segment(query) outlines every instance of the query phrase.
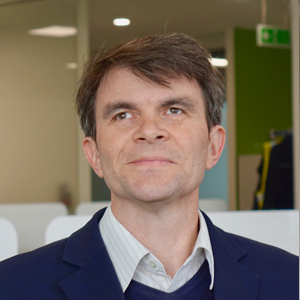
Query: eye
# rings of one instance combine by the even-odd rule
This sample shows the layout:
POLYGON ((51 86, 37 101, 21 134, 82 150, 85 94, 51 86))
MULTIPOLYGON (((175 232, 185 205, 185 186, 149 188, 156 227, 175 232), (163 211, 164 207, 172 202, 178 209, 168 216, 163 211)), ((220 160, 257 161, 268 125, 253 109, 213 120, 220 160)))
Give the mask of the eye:
POLYGON ((116 121, 117 120, 122 120, 127 119, 132 117, 132 115, 130 113, 126 112, 122 112, 118 114, 115 116, 116 121))
POLYGON ((173 108, 169 108, 167 112, 167 114, 179 114, 184 112, 182 110, 178 108, 172 107, 173 108))

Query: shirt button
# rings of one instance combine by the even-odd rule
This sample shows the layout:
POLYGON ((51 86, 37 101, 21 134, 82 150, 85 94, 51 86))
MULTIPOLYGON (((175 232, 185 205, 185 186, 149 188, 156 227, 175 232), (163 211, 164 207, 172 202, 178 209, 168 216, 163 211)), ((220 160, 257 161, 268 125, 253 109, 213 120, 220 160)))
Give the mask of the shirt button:
POLYGON ((154 269, 155 267, 156 269, 156 265, 155 262, 151 261, 149 263, 150 267, 154 269))

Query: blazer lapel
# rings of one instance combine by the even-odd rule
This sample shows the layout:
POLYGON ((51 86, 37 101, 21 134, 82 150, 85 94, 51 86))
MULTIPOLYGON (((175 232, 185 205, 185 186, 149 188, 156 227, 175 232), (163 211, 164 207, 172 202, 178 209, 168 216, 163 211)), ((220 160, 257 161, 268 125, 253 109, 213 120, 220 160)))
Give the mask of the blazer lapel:
POLYGON ((63 256, 63 261, 78 266, 80 269, 70 276, 61 281, 59 285, 69 300, 81 299, 100 300, 125 300, 125 298, 118 279, 100 234, 98 224, 105 210, 105 209, 96 213, 90 221, 81 229, 70 236, 66 245, 63 256))
POLYGON ((215 273, 214 288, 214 300, 233 300, 238 299, 249 300, 253 300, 257 299, 259 284, 259 276, 252 271, 245 267, 238 261, 248 254, 235 240, 232 236, 215 226, 213 224, 206 214, 202 212, 206 221, 211 241, 214 258, 215 273))
MULTIPOLYGON (((59 285, 69 300, 81 299, 98 300, 125 300, 121 287, 99 231, 99 222, 104 213, 105 209, 97 212, 89 222, 81 229, 71 235, 67 242, 63 256, 63 261, 78 266, 80 269, 70 276, 62 280, 59 285)), ((214 291, 214 300, 233 300, 237 299, 250 300, 256 300, 259 286, 259 276, 244 266, 239 262, 247 253, 235 240, 232 236, 213 225, 205 213, 202 212, 205 218, 209 231, 214 257, 215 272, 214 291)))

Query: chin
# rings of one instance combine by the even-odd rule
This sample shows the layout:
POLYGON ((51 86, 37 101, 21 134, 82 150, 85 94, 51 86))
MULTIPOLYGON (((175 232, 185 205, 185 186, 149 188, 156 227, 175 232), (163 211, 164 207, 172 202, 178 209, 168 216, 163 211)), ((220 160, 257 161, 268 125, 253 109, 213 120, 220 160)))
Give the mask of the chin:
POLYGON ((135 198, 140 201, 147 202, 156 202, 165 201, 170 199, 177 195, 178 195, 178 190, 176 186, 172 188, 172 184, 167 184, 163 185, 158 185, 148 186, 150 185, 144 186, 138 186, 140 187, 131 191, 131 195, 135 198))
POLYGON ((113 183, 110 187, 111 191, 112 191, 121 198, 134 199, 138 201, 147 202, 156 202, 169 200, 184 194, 189 187, 189 183, 185 181, 182 176, 168 176, 164 174, 166 176, 142 176, 141 175, 134 178, 135 179, 128 180, 128 176, 123 176, 119 181, 121 184, 115 187, 113 183))

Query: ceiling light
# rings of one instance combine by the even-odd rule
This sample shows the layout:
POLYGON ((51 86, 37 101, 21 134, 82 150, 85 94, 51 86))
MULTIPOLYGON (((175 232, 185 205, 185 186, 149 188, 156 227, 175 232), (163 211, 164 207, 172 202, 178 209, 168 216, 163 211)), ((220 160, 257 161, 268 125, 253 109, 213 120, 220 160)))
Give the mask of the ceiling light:
POLYGON ((78 68, 78 64, 74 62, 70 63, 68 63, 64 66, 68 69, 77 69, 78 68))
POLYGON ((213 65, 217 67, 221 67, 222 68, 227 67, 228 63, 228 60, 224 58, 211 58, 210 60, 212 64, 213 65))
POLYGON ((73 27, 59 26, 51 26, 47 27, 29 30, 28 33, 31 35, 45 36, 58 37, 65 37, 72 36, 77 34, 77 29, 73 27))
POLYGON ((113 24, 116 26, 127 26, 131 23, 129 19, 125 18, 117 18, 113 20, 113 24))

